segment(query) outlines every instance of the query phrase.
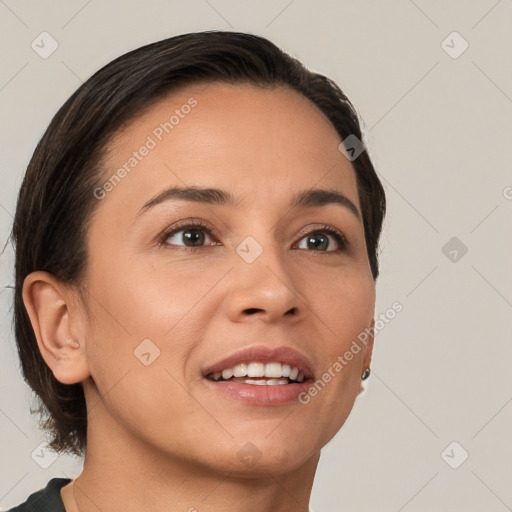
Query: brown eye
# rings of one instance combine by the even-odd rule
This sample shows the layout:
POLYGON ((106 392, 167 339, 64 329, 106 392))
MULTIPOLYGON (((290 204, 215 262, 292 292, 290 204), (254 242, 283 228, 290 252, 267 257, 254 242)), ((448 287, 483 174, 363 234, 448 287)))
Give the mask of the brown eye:
MULTIPOLYGON (((211 239, 211 233, 208 227, 202 224, 196 223, 181 226, 179 227, 167 232, 162 236, 161 243, 171 246, 191 248, 199 248, 204 246, 209 237, 211 239)), ((210 241, 209 245, 213 245, 210 241)))
POLYGON ((176 231, 172 236, 168 236, 166 242, 172 245, 176 245, 176 241, 182 241, 186 245, 199 246, 203 245, 205 238, 204 231, 194 228, 188 228, 190 229, 180 230, 176 231), (175 242, 170 242, 170 238, 176 238, 175 242), (179 233, 184 233, 180 236, 178 236, 179 233))
POLYGON ((316 252, 334 252, 336 249, 328 251, 327 249, 331 246, 330 238, 334 239, 338 245, 338 250, 344 250, 348 244, 348 243, 344 235, 334 228, 326 226, 327 227, 316 230, 309 233, 301 239, 306 241, 305 247, 298 247, 301 249, 312 249, 316 252))

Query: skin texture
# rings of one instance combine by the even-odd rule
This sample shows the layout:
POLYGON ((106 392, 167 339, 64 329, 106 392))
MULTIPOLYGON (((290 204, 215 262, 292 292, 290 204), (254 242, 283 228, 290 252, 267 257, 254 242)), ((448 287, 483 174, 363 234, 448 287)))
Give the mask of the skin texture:
POLYGON ((248 85, 211 85, 190 87, 163 100, 123 128, 112 142, 104 171, 107 180, 174 110, 193 97, 198 103, 160 142, 97 205, 87 240, 89 259, 82 296, 44 272, 34 272, 25 281, 24 298, 44 359, 62 383, 83 382, 88 411, 88 446, 83 470, 74 487, 66 485, 61 492, 67 511, 125 510, 246 512, 306 510, 321 449, 336 434, 347 418, 360 391, 361 373, 370 366, 373 339, 309 402, 264 407, 237 401, 207 387, 200 370, 241 348, 256 345, 292 347, 308 359, 318 379, 374 320, 375 290, 365 245, 363 223, 347 208, 336 204, 290 209, 292 194, 312 188, 332 188, 348 197, 360 211, 354 168, 338 149, 341 140, 332 125, 312 103, 288 88, 263 89, 248 85), (193 185, 223 189, 233 194, 239 203, 237 207, 182 201, 166 201, 137 216, 144 203, 172 185, 193 185), (182 230, 160 244, 158 236, 179 220, 202 219, 214 232, 205 232, 203 245, 192 253, 182 230), (330 233, 327 249, 308 247, 306 234, 321 231, 324 224, 338 228, 350 242, 344 250, 330 233), (248 235, 254 238, 264 250, 253 263, 247 263, 235 250, 248 235), (146 367, 133 352, 147 338, 159 348, 160 356, 146 367), (249 441, 257 448, 260 459, 253 465, 245 464, 237 454, 249 441), (70 340, 80 341, 78 349, 70 340))

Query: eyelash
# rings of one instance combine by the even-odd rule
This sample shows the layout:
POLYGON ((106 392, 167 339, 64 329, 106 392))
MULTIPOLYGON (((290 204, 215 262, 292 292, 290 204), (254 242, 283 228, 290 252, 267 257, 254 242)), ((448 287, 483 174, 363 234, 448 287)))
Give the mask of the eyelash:
MULTIPOLYGON (((200 229, 205 231, 210 235, 216 236, 215 230, 212 229, 202 221, 198 220, 193 222, 189 221, 181 225, 174 226, 171 230, 166 230, 159 238, 159 245, 163 246, 167 245, 166 240, 173 235, 181 231, 185 231, 188 229, 200 229)), ((324 225, 303 235, 299 240, 300 241, 311 234, 324 233, 333 235, 336 239, 340 247, 340 249, 332 251, 308 251, 308 252, 331 253, 341 252, 347 249, 349 245, 349 243, 345 235, 332 226, 324 225)), ((180 249, 188 251, 194 251, 202 249, 208 246, 201 246, 193 247, 179 246, 180 249)))

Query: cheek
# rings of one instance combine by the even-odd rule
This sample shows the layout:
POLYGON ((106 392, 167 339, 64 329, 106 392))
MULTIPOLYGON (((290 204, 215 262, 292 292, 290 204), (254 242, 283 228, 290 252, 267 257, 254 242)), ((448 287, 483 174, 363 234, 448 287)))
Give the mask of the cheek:
POLYGON ((222 276, 223 272, 197 264, 193 261, 168 261, 161 257, 154 262, 145 255, 125 258, 114 268, 91 275, 91 289, 97 299, 96 301, 98 317, 103 328, 119 331, 124 337, 128 334, 135 340, 149 338, 161 339, 186 328, 189 314, 217 283, 222 276))
POLYGON ((375 301, 375 287, 372 278, 365 273, 356 273, 352 269, 334 275, 321 277, 308 281, 309 291, 307 295, 310 299, 308 306, 317 314, 322 323, 326 334, 325 339, 330 341, 326 347, 331 356, 335 352, 344 350, 362 332, 370 326, 374 315, 375 301))
MULTIPOLYGON (((207 420, 203 411, 190 397, 183 387, 189 367, 188 362, 197 340, 201 339, 198 320, 199 308, 194 308, 199 298, 206 294, 211 284, 176 273, 167 277, 147 269, 143 272, 125 262, 113 271, 101 275, 90 281, 89 303, 91 311, 87 344, 87 355, 95 388, 91 395, 91 403, 95 404, 101 399, 96 415, 104 408, 116 425, 121 425, 139 439, 154 440, 165 446, 173 446, 173 451, 178 452, 180 447, 174 441, 195 434, 190 425, 204 425, 207 420)), ((216 424, 210 424, 209 428, 214 429, 216 424)))
POLYGON ((102 432, 108 432, 109 442, 112 443, 111 437, 126 431, 136 439, 157 447, 161 450, 173 454, 189 455, 190 448, 204 433, 203 428, 215 433, 219 427, 215 422, 184 389, 182 378, 174 373, 174 368, 168 368, 162 359, 163 355, 147 367, 134 359, 128 366, 116 361, 116 367, 124 366, 122 370, 116 370, 117 375, 108 372, 103 372, 97 384, 102 400, 96 408, 93 404, 92 411, 98 417, 102 432))
POLYGON ((123 258, 118 265, 99 272, 99 265, 89 279, 89 304, 91 311, 88 336, 88 358, 92 376, 101 394, 107 391, 130 372, 130 379, 135 378, 140 370, 144 371, 133 385, 136 392, 147 387, 159 390, 179 386, 170 376, 171 373, 181 383, 193 373, 194 350, 203 338, 210 318, 205 306, 208 302, 205 298, 222 276, 223 272, 214 272, 197 268, 179 271, 178 265, 161 264, 157 265, 143 264, 135 258, 123 258), (160 368, 160 373, 155 373, 155 368, 160 368))
POLYGON ((316 376, 316 381, 303 398, 306 407, 311 407, 314 411, 314 417, 321 418, 324 423, 323 430, 326 436, 325 443, 329 440, 345 422, 354 404, 355 399, 360 390, 360 381, 363 356, 365 352, 365 345, 358 337, 370 327, 374 316, 375 298, 374 280, 364 274, 347 273, 347 275, 339 275, 339 279, 322 281, 324 285, 322 294, 317 282, 315 286, 316 292, 310 294, 314 311, 321 321, 321 327, 325 335, 322 341, 321 369, 316 376))

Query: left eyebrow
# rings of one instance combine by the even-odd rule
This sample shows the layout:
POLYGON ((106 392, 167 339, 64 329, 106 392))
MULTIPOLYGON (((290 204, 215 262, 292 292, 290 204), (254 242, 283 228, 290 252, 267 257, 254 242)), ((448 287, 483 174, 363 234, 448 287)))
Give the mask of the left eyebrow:
POLYGON ((312 189, 310 190, 306 190, 294 195, 291 203, 292 207, 311 207, 324 206, 330 204, 338 204, 345 207, 355 215, 359 221, 361 219, 361 215, 358 209, 354 203, 344 195, 335 190, 317 189, 312 189))
MULTIPOLYGON (((208 204, 225 205, 235 207, 240 207, 240 202, 235 199, 232 194, 227 191, 214 188, 205 188, 196 186, 188 187, 183 187, 173 186, 158 194, 144 204, 137 214, 139 216, 157 205, 164 202, 174 200, 181 200, 208 204)), ((319 189, 312 189, 302 191, 293 195, 291 202, 291 208, 300 207, 305 208, 312 207, 325 206, 331 204, 337 204, 346 208, 355 215, 358 220, 361 220, 361 215, 358 209, 354 203, 344 195, 335 190, 319 189)))

